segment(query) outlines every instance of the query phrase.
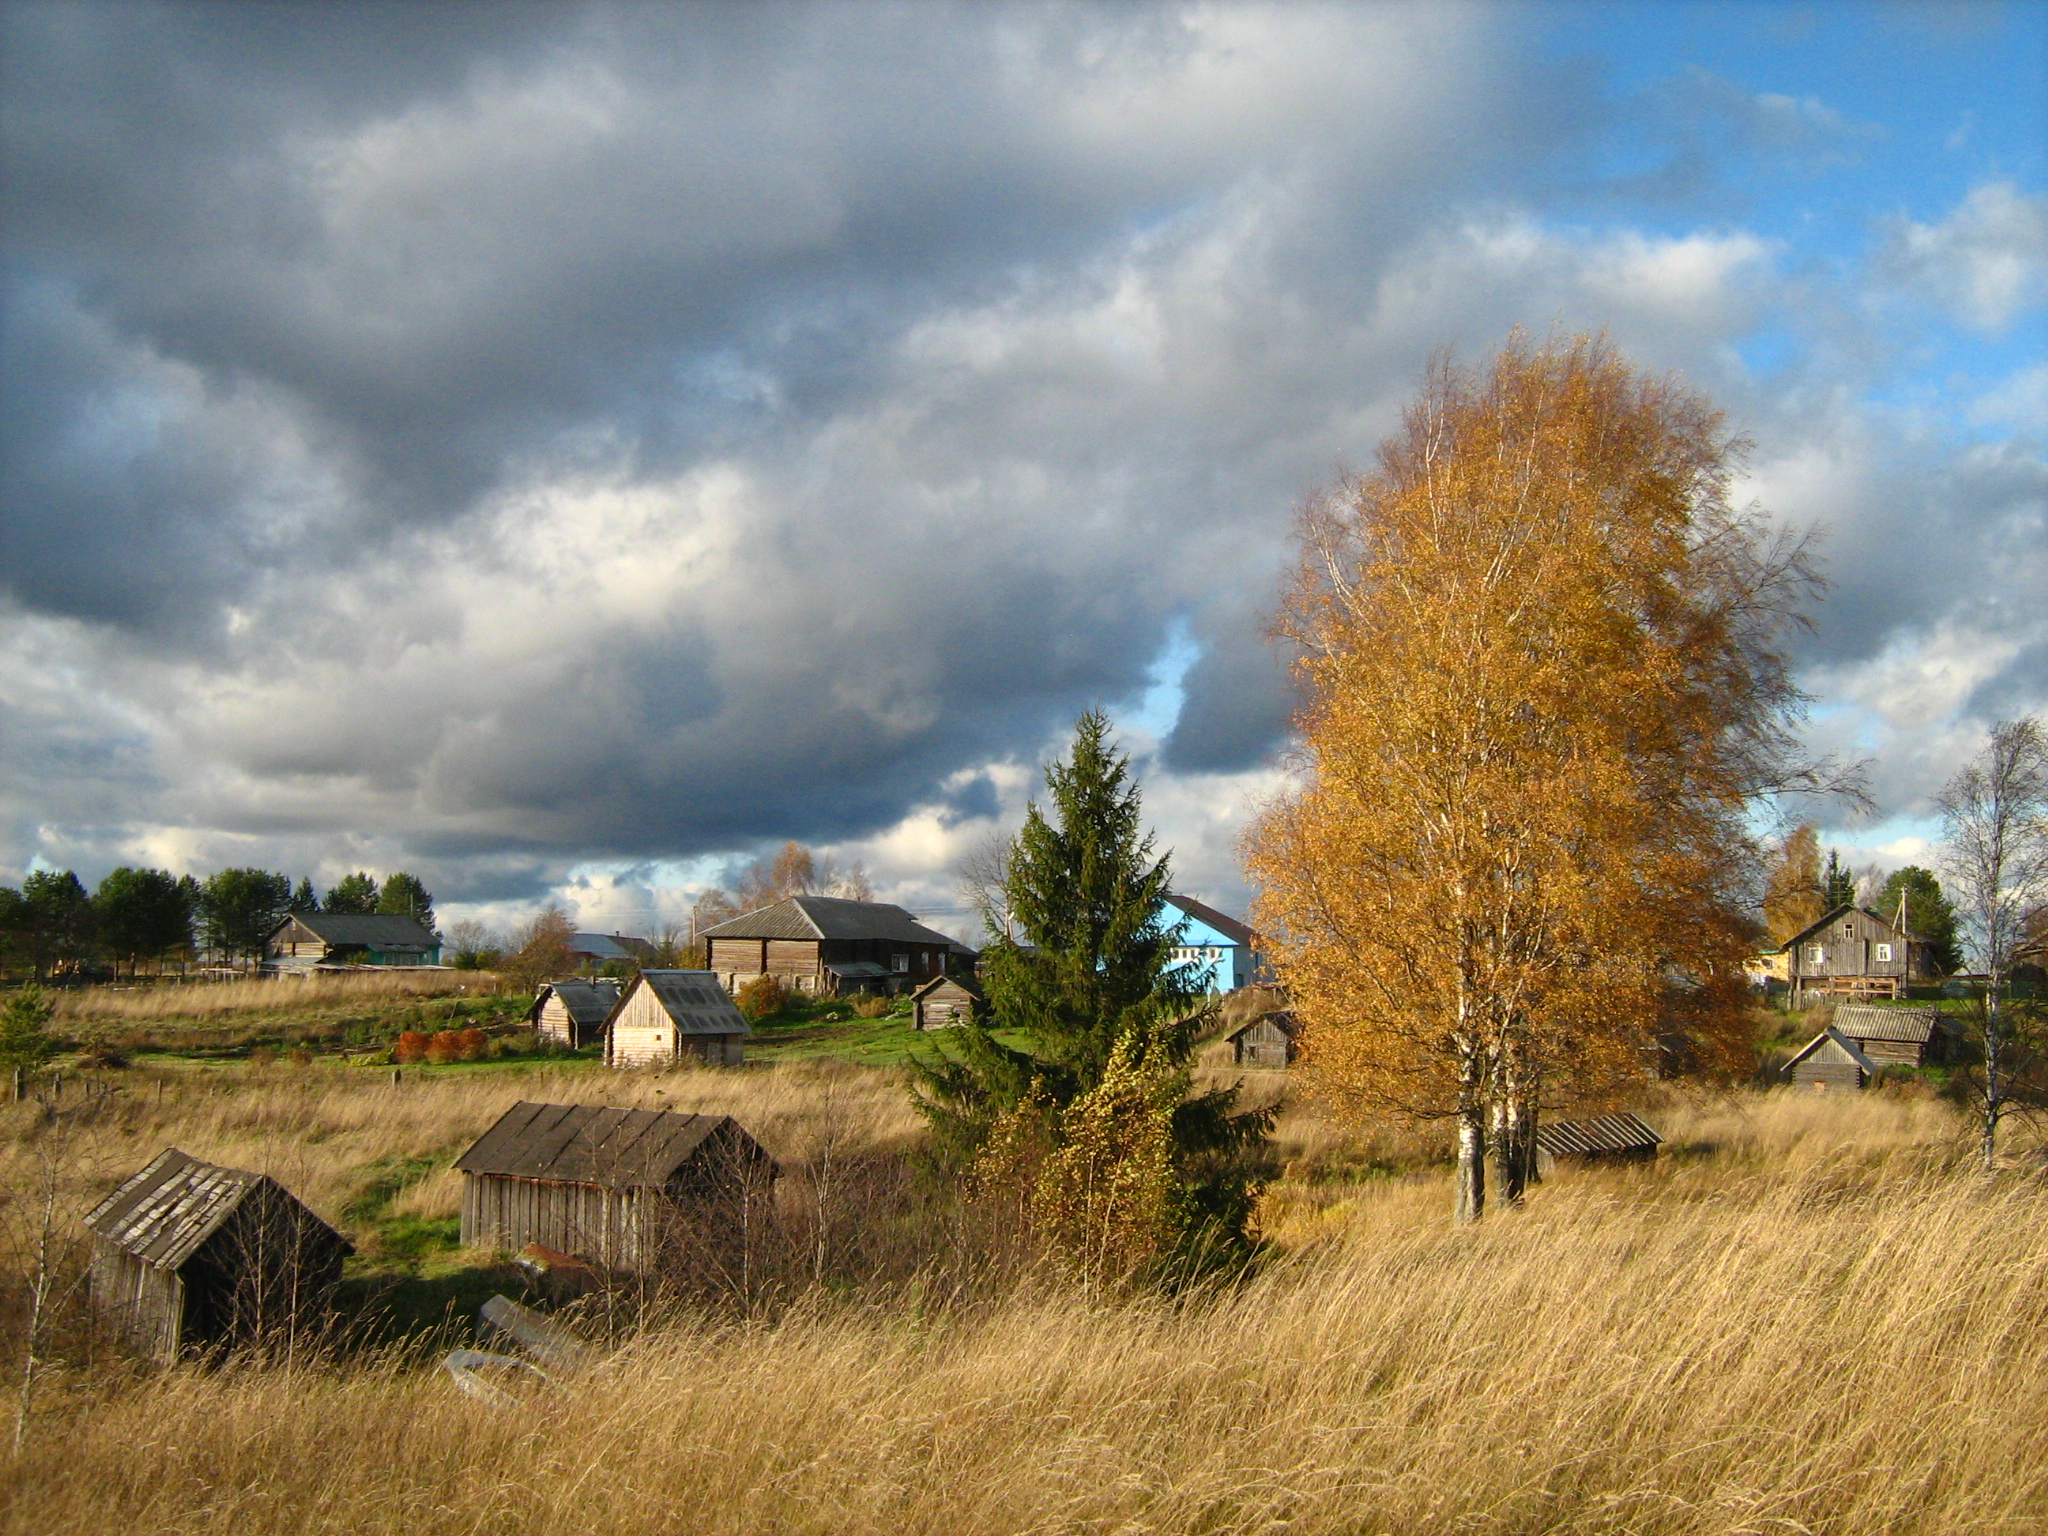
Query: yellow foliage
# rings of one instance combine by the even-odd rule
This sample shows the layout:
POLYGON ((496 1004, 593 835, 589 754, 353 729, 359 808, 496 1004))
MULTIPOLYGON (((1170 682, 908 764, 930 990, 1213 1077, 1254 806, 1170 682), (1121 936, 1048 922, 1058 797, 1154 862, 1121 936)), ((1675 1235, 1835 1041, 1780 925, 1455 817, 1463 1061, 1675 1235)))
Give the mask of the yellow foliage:
POLYGON ((1468 1164, 1483 1141, 1488 1107, 1520 1094, 1599 1094, 1653 1066, 1661 1035, 1683 1033, 1692 1062, 1739 1071, 1749 1043, 1740 966, 1751 946, 1743 912, 1757 858, 1743 821, 1754 797, 1789 772, 1786 719, 1800 702, 1774 638, 1812 582, 1801 545, 1769 542, 1757 521, 1728 507, 1729 472, 1741 448, 1702 397, 1637 375, 1601 340, 1535 348, 1517 337, 1482 377, 1440 366, 1374 473, 1352 479, 1303 514, 1300 558, 1278 627, 1300 647, 1302 776, 1247 832, 1246 866, 1260 888, 1256 910, 1305 1027, 1308 1067, 1334 1099, 1462 1121, 1468 1164))

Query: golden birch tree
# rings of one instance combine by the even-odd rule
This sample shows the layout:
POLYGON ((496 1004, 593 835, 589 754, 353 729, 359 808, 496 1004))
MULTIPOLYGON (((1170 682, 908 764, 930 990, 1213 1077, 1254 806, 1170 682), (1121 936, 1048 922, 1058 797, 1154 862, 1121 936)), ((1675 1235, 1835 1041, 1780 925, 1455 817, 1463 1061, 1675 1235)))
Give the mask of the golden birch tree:
POLYGON ((1730 505, 1729 479, 1744 446, 1700 395, 1636 372, 1601 338, 1535 346, 1519 336, 1481 373, 1439 361, 1375 468, 1307 505, 1277 631, 1299 649, 1299 774, 1250 827, 1243 844, 1258 914, 1304 1026, 1308 1068, 1328 1095, 1357 1109, 1456 1121, 1458 1219, 1483 1213, 1488 1143, 1501 1154, 1508 1200, 1531 1170, 1537 1104, 1598 1095, 1682 1055, 1694 1067, 1732 1072, 1747 1062, 1744 980, 1759 857, 1747 821, 1758 795, 1816 785, 1820 771, 1796 766, 1791 728, 1803 704, 1779 641, 1817 583, 1803 542, 1730 505))

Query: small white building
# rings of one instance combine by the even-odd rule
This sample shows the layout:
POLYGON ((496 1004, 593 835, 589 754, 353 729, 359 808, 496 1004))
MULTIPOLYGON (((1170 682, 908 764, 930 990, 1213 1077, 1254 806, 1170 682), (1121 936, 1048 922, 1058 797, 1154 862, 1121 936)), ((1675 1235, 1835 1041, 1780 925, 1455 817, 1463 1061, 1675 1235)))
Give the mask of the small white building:
POLYGON ((744 1060, 744 1042, 752 1030, 734 1001, 724 990, 717 975, 709 971, 643 970, 634 978, 607 1020, 604 1031, 606 1064, 615 1068, 687 1063, 739 1066, 744 1060))

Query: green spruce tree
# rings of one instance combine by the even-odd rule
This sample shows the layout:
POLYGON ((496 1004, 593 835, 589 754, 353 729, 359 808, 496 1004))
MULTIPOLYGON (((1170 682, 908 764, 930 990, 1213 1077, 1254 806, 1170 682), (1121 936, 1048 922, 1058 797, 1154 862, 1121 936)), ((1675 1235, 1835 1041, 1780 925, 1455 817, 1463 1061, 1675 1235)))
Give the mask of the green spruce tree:
POLYGON ((0 1009, 0 1068, 37 1068, 57 1053, 58 1043, 47 1031, 55 1010, 48 996, 40 986, 29 984, 18 989, 0 1009))
POLYGON ((1938 972, 1947 974, 1960 968, 1962 960, 1958 939, 1956 915, 1935 874, 1920 866, 1908 865, 1890 874, 1876 901, 1875 912, 1888 921, 1898 921, 1903 900, 1906 930, 1928 945, 1928 958, 1938 972))
POLYGON ((1854 906, 1856 899, 1856 882, 1852 873, 1841 865, 1838 851, 1830 849, 1822 886, 1824 914, 1845 906, 1854 906))
POLYGON ((914 1065, 919 1106, 933 1129, 937 1157, 957 1172, 969 1169, 1001 1121, 1028 1105, 1059 1143, 1068 1112, 1101 1091, 1114 1061, 1122 1078, 1137 1073, 1151 1078, 1172 1103, 1173 1170, 1182 1188, 1164 1207, 1176 1211, 1175 1255, 1184 1260, 1242 1254, 1262 1168, 1259 1153, 1271 1121, 1268 1111, 1237 1112, 1234 1087, 1193 1094, 1190 1068, 1209 975, 1174 959, 1180 925, 1166 921, 1171 861, 1155 855, 1127 758, 1110 744, 1108 717, 1092 710, 1081 717, 1068 758, 1047 768, 1048 807, 1028 806, 1024 827, 1008 850, 1006 880, 984 922, 992 938, 985 953, 985 983, 993 1016, 990 1028, 973 1023, 946 1032, 944 1052, 914 1065), (1029 1051, 1005 1045, 991 1030, 1015 1031, 1032 1042, 1029 1051))

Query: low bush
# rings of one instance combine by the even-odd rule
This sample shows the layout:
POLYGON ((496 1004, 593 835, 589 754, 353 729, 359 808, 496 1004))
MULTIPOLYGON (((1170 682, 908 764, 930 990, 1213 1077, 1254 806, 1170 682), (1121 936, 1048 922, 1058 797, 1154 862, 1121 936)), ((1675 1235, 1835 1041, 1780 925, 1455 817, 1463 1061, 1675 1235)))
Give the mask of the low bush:
POLYGON ((736 1003, 743 1015, 751 1021, 759 1021, 777 1016, 788 1008, 791 998, 789 990, 777 976, 762 975, 747 983, 737 994, 736 1003))
POLYGON ((419 1032, 408 1030, 399 1035, 392 1048, 392 1060, 399 1065, 415 1065, 427 1060, 429 1044, 427 1037, 419 1032))
POLYGON ((883 1017, 892 1011, 893 1000, 886 995, 874 994, 862 994, 854 998, 852 1005, 854 1012, 863 1019, 875 1019, 883 1017))

